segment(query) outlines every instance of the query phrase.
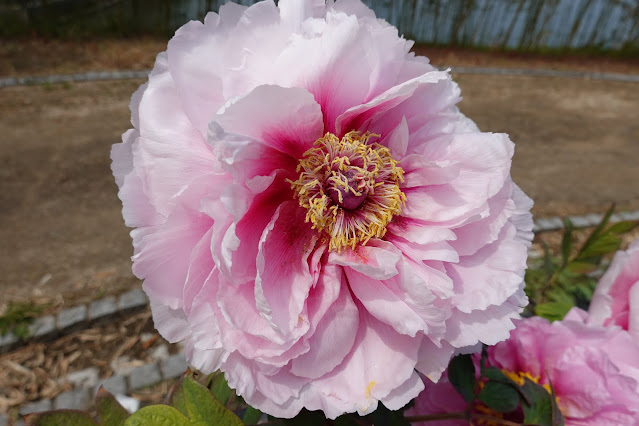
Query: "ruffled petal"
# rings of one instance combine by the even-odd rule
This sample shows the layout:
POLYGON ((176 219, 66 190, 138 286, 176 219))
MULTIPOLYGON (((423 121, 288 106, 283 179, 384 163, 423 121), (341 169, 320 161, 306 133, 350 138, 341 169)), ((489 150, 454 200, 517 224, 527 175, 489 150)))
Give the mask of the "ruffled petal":
POLYGON ((280 205, 265 229, 260 240, 256 263, 257 267, 257 276, 255 280, 255 291, 257 306, 260 312, 270 323, 284 334, 288 334, 296 325, 305 320, 301 315, 309 290, 314 283, 307 260, 314 248, 317 240, 317 233, 305 220, 306 211, 295 201, 289 201, 280 205))

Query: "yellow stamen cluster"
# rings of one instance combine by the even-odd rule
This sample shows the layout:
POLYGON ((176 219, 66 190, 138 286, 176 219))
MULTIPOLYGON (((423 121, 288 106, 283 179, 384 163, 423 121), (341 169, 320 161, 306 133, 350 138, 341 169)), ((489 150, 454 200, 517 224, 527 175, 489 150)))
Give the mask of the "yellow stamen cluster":
POLYGON ((346 247, 354 249, 359 244, 365 245, 371 238, 380 238, 385 235, 387 226, 395 214, 399 213, 405 202, 405 196, 398 186, 403 180, 404 171, 392 157, 389 149, 377 143, 368 143, 369 139, 378 135, 368 133, 350 132, 340 139, 330 132, 315 142, 315 147, 305 152, 297 167, 299 179, 290 182, 300 205, 307 209, 306 221, 311 223, 313 228, 325 232, 330 239, 329 250, 340 250, 346 247), (356 198, 357 207, 349 209, 345 207, 345 197, 356 198), (333 190, 333 196, 328 192, 333 190))

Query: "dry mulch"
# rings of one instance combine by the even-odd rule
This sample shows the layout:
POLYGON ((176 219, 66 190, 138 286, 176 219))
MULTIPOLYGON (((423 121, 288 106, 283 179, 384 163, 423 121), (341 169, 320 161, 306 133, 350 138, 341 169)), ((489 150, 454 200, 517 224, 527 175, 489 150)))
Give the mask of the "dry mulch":
MULTIPOLYGON (((62 337, 50 342, 32 342, 12 352, 0 356, 0 413, 7 412, 28 402, 48 398, 53 398, 60 393, 71 389, 71 385, 63 380, 69 373, 91 367, 98 367, 102 379, 114 375, 113 364, 115 360, 128 358, 127 365, 131 367, 139 366, 152 362, 150 355, 154 348, 166 343, 154 329, 149 310, 128 317, 94 326, 62 337)), ((152 388, 135 393, 143 401, 159 401, 158 396, 165 395, 166 385, 152 388)), ((170 354, 178 352, 177 345, 168 345, 170 354)))

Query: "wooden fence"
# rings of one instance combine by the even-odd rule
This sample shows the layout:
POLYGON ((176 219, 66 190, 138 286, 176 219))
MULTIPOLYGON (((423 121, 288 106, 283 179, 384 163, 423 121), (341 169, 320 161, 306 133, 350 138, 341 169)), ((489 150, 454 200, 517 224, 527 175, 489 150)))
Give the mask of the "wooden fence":
MULTIPOLYGON (((622 50, 639 51, 639 0, 363 0, 382 18, 397 26, 402 34, 419 42, 432 44, 531 50, 578 48, 618 51, 622 50)), ((170 34, 183 23, 192 19, 202 19, 209 10, 217 10, 225 0, 0 0, 0 35, 13 35, 27 32, 45 35, 94 35, 170 34)), ((238 0, 241 4, 251 5, 255 0, 238 0)))

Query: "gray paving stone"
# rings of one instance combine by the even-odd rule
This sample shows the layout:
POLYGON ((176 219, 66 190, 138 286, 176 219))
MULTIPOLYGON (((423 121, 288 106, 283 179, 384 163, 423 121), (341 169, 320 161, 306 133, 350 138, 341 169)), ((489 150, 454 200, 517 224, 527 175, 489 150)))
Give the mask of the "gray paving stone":
POLYGON ((176 378, 182 375, 186 370, 188 366, 184 354, 180 353, 169 357, 169 358, 161 362, 160 367, 164 379, 171 379, 176 378))
POLYGON ((620 213, 620 215, 623 219, 624 220, 639 220, 639 211, 636 211, 632 212, 626 212, 620 213))
POLYGON ((53 407, 55 410, 66 409, 72 409, 83 410, 88 408, 91 404, 91 400, 87 389, 82 388, 59 394, 55 399, 53 403, 53 407))
POLYGON ((96 387, 95 392, 96 394, 100 385, 104 387, 107 391, 114 395, 122 395, 127 394, 127 385, 125 377, 116 375, 109 378, 105 379, 96 387))
POLYGON ((40 337, 55 332, 56 328, 56 320, 54 316, 48 315, 49 316, 39 317, 28 327, 32 337, 40 337))
POLYGON ((9 419, 8 415, 0 413, 0 426, 8 426, 9 422, 9 419))
POLYGON ((535 223, 537 225, 538 231, 549 231, 563 228, 563 223, 561 219, 557 217, 552 217, 550 218, 541 218, 536 220, 535 223))
POLYGON ((111 296, 92 302, 89 307, 89 319, 94 320, 106 317, 115 314, 118 310, 117 303, 115 297, 111 296))
MULTIPOLYGON (((623 220, 621 216, 617 213, 613 213, 615 214, 612 214, 609 221, 612 223, 615 223, 623 220)), ((596 216, 601 217, 598 215, 590 214, 592 215, 587 215, 587 217, 594 216, 596 216)), ((596 221, 595 225, 599 223, 600 219, 597 221, 596 221)))
POLYGON ((119 300, 119 306, 120 310, 124 310, 141 308, 146 306, 148 302, 146 295, 141 289, 137 289, 121 294, 119 300))
POLYGON ((30 413, 35 413, 39 412, 48 411, 52 409, 52 401, 49 399, 44 399, 39 401, 35 401, 24 405, 19 409, 19 414, 23 416, 30 413))
POLYGON ((574 227, 579 228, 587 227, 592 225, 592 224, 586 217, 582 216, 568 216, 571 221, 574 227))
POLYGON ((5 335, 0 335, 0 348, 6 347, 8 348, 14 345, 19 340, 11 333, 9 333, 5 335))
POLYGON ((97 386, 99 379, 99 369, 96 367, 90 367, 88 368, 70 373, 65 377, 65 380, 73 385, 74 388, 94 388, 97 386))
POLYGON ((61 330, 79 325, 86 321, 87 317, 87 309, 85 305, 81 305, 66 309, 62 311, 58 314, 57 323, 57 328, 61 330))
POLYGON ((160 371, 156 364, 150 364, 138 367, 131 371, 129 375, 129 380, 130 390, 136 390, 153 385, 161 381, 162 379, 160 371))

